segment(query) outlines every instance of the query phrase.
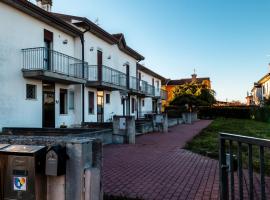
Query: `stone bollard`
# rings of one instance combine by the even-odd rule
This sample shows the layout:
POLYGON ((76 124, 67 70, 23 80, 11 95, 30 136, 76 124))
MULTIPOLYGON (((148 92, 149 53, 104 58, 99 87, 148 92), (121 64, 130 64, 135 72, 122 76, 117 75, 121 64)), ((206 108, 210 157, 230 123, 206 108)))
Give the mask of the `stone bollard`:
POLYGON ((155 114, 153 117, 154 130, 156 130, 156 129, 161 132, 166 133, 168 132, 168 119, 167 114, 155 114))
POLYGON ((114 116, 113 119, 113 143, 120 144, 135 144, 135 138, 136 134, 135 125, 135 117, 133 116, 114 116))
POLYGON ((182 117, 185 124, 192 124, 192 118, 191 113, 187 112, 186 113, 182 113, 182 117))

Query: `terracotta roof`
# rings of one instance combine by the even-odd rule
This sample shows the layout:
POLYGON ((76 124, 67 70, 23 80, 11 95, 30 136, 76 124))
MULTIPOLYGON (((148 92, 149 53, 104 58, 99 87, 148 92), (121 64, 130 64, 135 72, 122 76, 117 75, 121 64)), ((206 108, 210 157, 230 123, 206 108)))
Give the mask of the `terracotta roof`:
POLYGON ((88 19, 84 17, 75 16, 62 14, 57 13, 53 13, 54 15, 79 27, 82 27, 86 29, 89 29, 89 31, 101 39, 107 42, 112 45, 113 44, 117 44, 120 50, 134 58, 139 61, 144 60, 144 57, 134 50, 128 46, 127 47, 126 42, 123 34, 122 33, 118 34, 111 34, 106 31, 88 19), (72 20, 76 20, 79 22, 72 22, 72 20))
POLYGON ((270 73, 268 73, 262 77, 258 82, 258 84, 262 84, 269 80, 270 78, 270 73))
MULTIPOLYGON (((182 85, 186 83, 190 83, 192 82, 192 78, 187 78, 185 79, 171 80, 167 80, 167 85, 182 85)), ((205 77, 203 78, 196 78, 196 81, 199 83, 201 83, 206 80, 210 81, 210 78, 209 77, 205 77)))
POLYGON ((161 80, 161 81, 165 81, 167 79, 165 78, 164 77, 160 75, 148 68, 138 63, 137 66, 137 70, 143 71, 144 72, 148 74, 161 80))
POLYGON ((71 25, 67 23, 61 19, 55 16, 51 13, 46 11, 30 2, 25 0, 1 0, 1 2, 2 2, 31 16, 52 26, 63 31, 64 32, 74 36, 82 35, 83 34, 82 32, 71 25))

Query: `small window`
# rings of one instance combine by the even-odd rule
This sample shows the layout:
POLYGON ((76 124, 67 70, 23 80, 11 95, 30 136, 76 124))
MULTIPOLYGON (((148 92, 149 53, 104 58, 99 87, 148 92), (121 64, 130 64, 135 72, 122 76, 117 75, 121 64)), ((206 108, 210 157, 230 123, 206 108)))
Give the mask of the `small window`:
POLYGON ((132 98, 132 113, 136 112, 135 111, 135 100, 136 99, 132 98))
POLYGON ((36 99, 36 85, 26 84, 26 99, 36 99))
POLYGON ((70 110, 74 110, 75 106, 74 99, 74 91, 70 91, 69 94, 69 108, 70 110))
POLYGON ((142 101, 142 105, 144 108, 145 104, 145 101, 143 99, 142 101))
POLYGON ((110 104, 110 94, 106 94, 106 104, 110 104))
POLYGON ((88 113, 90 114, 94 114, 94 92, 90 92, 89 90, 88 95, 88 113))
POLYGON ((66 114, 68 113, 67 109, 68 111, 67 107, 68 103, 67 105, 67 89, 60 89, 60 114, 66 114))

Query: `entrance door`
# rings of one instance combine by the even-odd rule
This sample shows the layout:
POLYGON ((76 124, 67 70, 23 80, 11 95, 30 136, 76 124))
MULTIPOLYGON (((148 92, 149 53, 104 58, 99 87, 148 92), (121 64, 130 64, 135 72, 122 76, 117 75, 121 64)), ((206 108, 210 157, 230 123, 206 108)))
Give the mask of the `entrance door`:
POLYGON ((153 113, 157 113, 157 101, 156 100, 152 100, 152 111, 153 113))
POLYGON ((55 126, 55 87, 54 83, 43 83, 43 127, 50 128, 54 128, 55 126))
POLYGON ((98 91, 97 94, 97 122, 101 123, 104 122, 104 92, 102 91, 98 91))

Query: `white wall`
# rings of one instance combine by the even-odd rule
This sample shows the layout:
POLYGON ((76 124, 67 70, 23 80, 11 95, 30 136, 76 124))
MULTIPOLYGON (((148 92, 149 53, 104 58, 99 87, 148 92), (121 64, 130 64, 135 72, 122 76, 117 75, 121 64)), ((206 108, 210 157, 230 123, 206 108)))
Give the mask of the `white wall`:
MULTIPOLYGON (((89 32, 85 34, 85 61, 90 65, 97 65, 97 50, 101 50, 103 54, 103 65, 107 66, 122 72, 126 74, 126 68, 123 64, 128 63, 130 67, 130 76, 136 77, 136 67, 137 63, 136 59, 135 59, 121 51, 120 50, 117 45, 112 45, 104 41, 89 32), (90 51, 91 48, 94 51, 90 51), (109 56, 112 59, 108 59, 109 56)), ((123 115, 123 106, 121 103, 121 96, 119 91, 104 91, 104 122, 109 121, 113 115, 123 115), (110 93, 111 99, 110 104, 106 104, 106 93, 110 93)), ((96 105, 97 103, 95 99, 95 114, 91 116, 86 116, 85 121, 90 122, 97 120, 96 111, 97 110, 96 105)), ((92 88, 88 88, 88 90, 96 90, 92 88)), ((95 97, 96 99, 96 92, 95 97)), ((87 106, 84 107, 88 108, 87 106)))
MULTIPOLYGON (((21 127, 19 126, 28 127, 42 127, 42 81, 29 80, 25 79, 21 71, 22 67, 22 53, 21 49, 25 48, 44 47, 44 28, 54 33, 54 41, 53 46, 54 50, 59 51, 65 54, 76 57, 74 49, 75 45, 75 39, 71 36, 31 17, 5 4, 0 2, 0 22, 1 26, 0 35, 0 109, 0 132, 3 127, 21 127), (31 83, 37 85, 37 100, 26 100, 26 83, 31 83), (66 38, 68 40, 68 44, 64 45, 63 42, 66 38)), ((61 116, 57 122, 57 125, 66 119, 69 125, 74 118, 74 115, 72 114, 68 117, 61 116)))
POLYGON ((130 67, 130 75, 132 76, 136 76, 136 59, 135 59, 121 51, 120 50, 116 44, 112 45, 102 40, 91 33, 87 32, 85 35, 85 61, 90 65, 97 65, 97 50, 101 50, 103 54, 103 65, 107 66, 122 72, 126 74, 126 67, 122 65, 128 62, 130 67), (110 55, 111 59, 107 59, 110 55), (90 51, 91 48, 93 48, 93 51, 90 51))

